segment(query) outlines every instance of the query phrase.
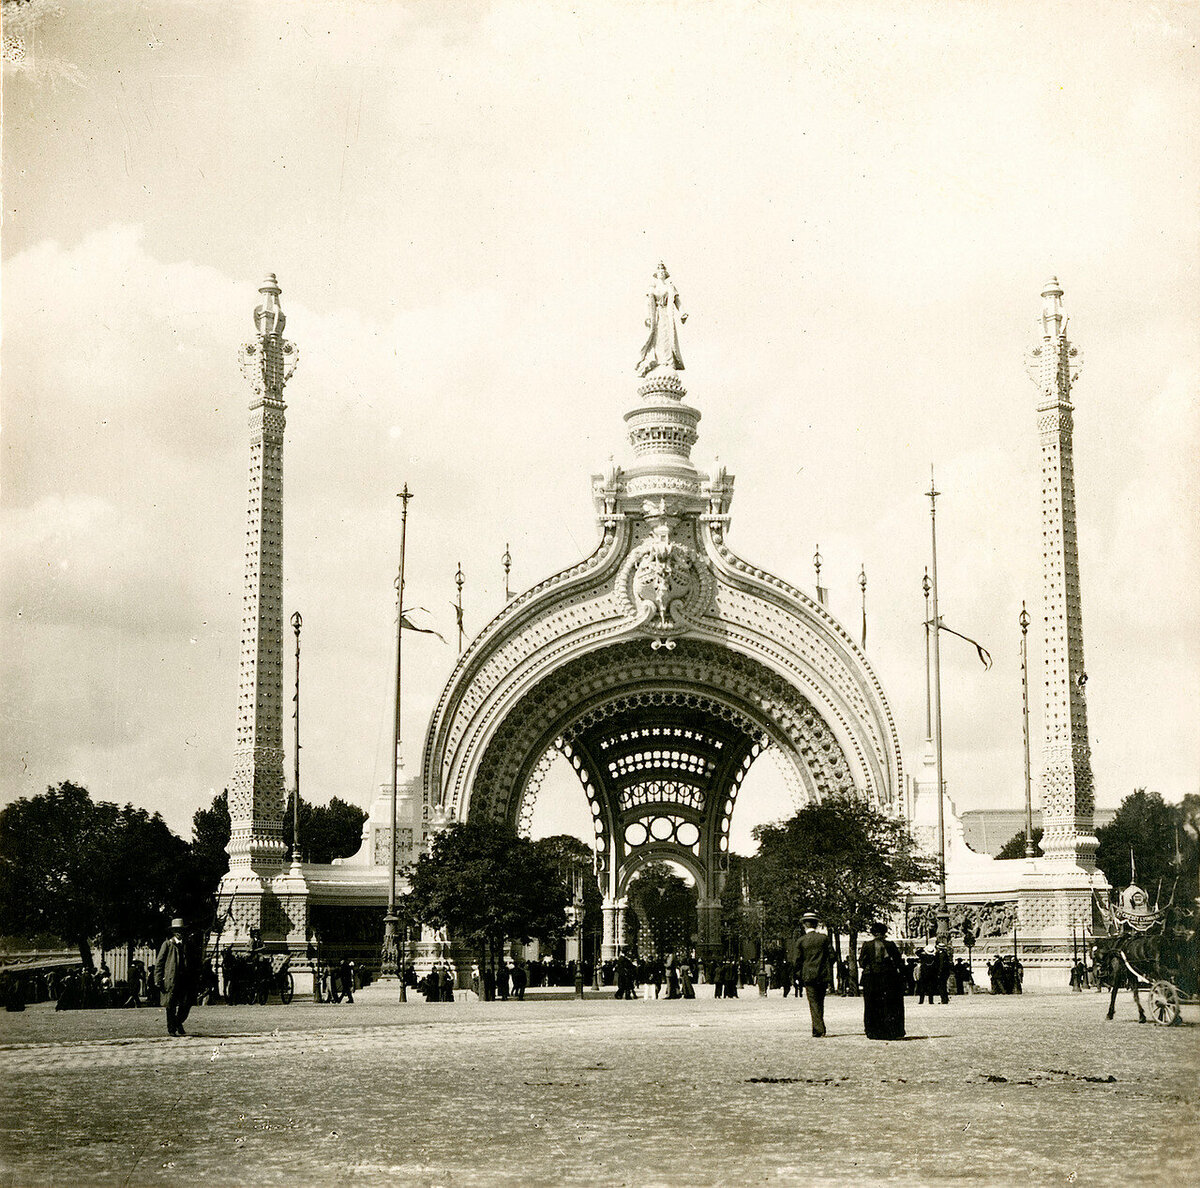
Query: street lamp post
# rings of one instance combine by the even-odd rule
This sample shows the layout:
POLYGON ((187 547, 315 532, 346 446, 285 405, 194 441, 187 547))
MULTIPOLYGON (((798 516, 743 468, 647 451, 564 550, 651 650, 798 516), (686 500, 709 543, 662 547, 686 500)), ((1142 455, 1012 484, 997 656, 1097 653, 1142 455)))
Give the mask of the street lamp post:
POLYGON ((936 499, 939 493, 935 488, 931 465, 931 485, 928 494, 931 501, 931 585, 932 615, 933 705, 936 728, 935 747, 938 818, 939 866, 939 895, 936 916, 938 945, 949 945, 949 917, 946 884, 944 806, 943 737, 940 674, 940 621, 938 611, 938 593, 936 535, 936 499))
POLYGON ((1025 854, 1027 859, 1032 859, 1037 855, 1033 838, 1029 716, 1027 645, 1027 635, 1030 619, 1023 600, 1019 620, 1021 635, 1021 667, 1024 757, 1025 803, 1025 854))
POLYGON ((592 933, 594 941, 592 967, 592 990, 598 993, 601 989, 601 949, 602 933, 599 929, 592 933))
POLYGON ((757 983, 759 995, 765 997, 768 990, 766 969, 765 946, 765 904, 761 898, 757 903, 757 909, 759 928, 759 969, 757 979, 757 983))
POLYGON ((576 913, 575 928, 577 952, 576 956, 574 984, 576 998, 582 999, 584 995, 583 962, 583 931, 584 909, 583 880, 582 872, 576 868, 573 879, 573 890, 576 913))
MULTIPOLYGON (((400 741, 401 737, 401 671, 403 615, 404 572, 407 508, 412 495, 406 484, 398 497, 402 502, 400 552, 398 573, 396 581, 397 597, 397 625, 395 703, 390 805, 390 826, 389 897, 381 955, 380 979, 397 979, 399 974, 396 926, 398 919, 396 908, 397 810, 397 791, 400 741)), ((406 1000, 405 988, 402 979, 400 985, 400 1001, 406 1000)))

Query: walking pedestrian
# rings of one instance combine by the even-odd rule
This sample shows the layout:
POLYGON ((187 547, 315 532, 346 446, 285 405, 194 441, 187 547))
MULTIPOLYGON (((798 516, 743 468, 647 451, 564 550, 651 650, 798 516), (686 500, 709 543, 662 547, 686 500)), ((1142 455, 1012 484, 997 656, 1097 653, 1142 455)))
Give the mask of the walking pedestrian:
POLYGON ((353 1004, 354 1000, 353 995, 354 984, 353 967, 351 961, 344 955, 339 965, 339 979, 343 995, 347 1002, 353 1004))
POLYGON ((886 938, 887 930, 886 924, 878 922, 871 926, 872 939, 863 944, 859 957, 864 1003, 864 1027, 867 1038, 881 1040, 903 1039, 905 1035, 902 961, 897 945, 886 938))
POLYGON ((823 1016, 824 1000, 833 969, 833 956, 832 945, 828 934, 819 930, 819 918, 814 912, 806 912, 802 918, 804 932, 799 941, 798 965, 810 1010, 813 1036, 820 1039, 827 1034, 823 1016))
POLYGON ((184 920, 177 917, 171 920, 171 933, 160 948, 155 965, 155 982, 166 1009, 168 1036, 185 1036, 183 1025, 190 1010, 192 972, 184 941, 184 920))

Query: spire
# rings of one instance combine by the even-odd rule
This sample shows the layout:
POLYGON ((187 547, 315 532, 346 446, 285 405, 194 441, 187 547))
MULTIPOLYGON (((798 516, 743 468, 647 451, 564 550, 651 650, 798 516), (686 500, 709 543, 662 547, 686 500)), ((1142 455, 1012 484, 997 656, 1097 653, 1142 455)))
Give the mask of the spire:
POLYGON ((279 304, 280 289, 274 273, 268 273, 258 292, 263 295, 263 301, 254 309, 254 323, 258 334, 262 337, 282 334, 286 323, 286 318, 279 304))
POLYGON ((1061 287, 1054 277, 1043 287, 1038 339, 1027 353, 1028 372, 1038 388, 1037 419, 1041 448, 1042 503, 1044 696, 1042 760, 1043 852, 1047 858, 1074 862, 1092 871, 1097 843, 1093 832, 1094 796, 1087 717, 1079 561, 1078 556, 1074 470, 1072 385, 1079 371, 1079 350, 1067 339, 1061 287))
POLYGON ((1042 289, 1043 307, 1041 318, 1044 338, 1057 339, 1064 330, 1064 319, 1062 305, 1063 289, 1053 275, 1042 289))
POLYGON ((272 273, 258 289, 262 299, 253 314, 257 338, 240 348, 241 367, 250 385, 249 493, 245 561, 238 718, 229 804, 232 828, 229 848, 232 877, 250 870, 269 873, 283 857, 282 820, 284 801, 282 718, 282 580, 283 456, 285 417, 284 388, 296 365, 297 351, 281 334, 286 319, 279 304, 280 288, 272 273))

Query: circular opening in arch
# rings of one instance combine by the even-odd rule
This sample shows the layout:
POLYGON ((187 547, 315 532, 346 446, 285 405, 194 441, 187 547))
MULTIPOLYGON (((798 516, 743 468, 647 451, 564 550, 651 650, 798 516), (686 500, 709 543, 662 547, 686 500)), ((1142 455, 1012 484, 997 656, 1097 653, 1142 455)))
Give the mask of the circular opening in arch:
POLYGON ((674 832, 674 824, 669 818, 661 817, 657 817, 652 820, 649 827, 650 835, 656 840, 662 841, 669 840, 672 836, 674 832))

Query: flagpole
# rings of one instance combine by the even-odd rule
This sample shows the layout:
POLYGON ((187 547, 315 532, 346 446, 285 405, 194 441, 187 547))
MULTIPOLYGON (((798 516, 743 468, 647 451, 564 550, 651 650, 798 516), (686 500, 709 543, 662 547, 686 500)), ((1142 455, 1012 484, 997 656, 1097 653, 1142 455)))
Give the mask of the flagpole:
POLYGON ((931 585, 932 607, 932 643, 934 714, 936 723, 935 748, 938 816, 939 864, 939 896, 936 916, 938 944, 949 944, 949 919, 946 884, 944 807, 943 738, 940 675, 940 621, 938 611, 938 592, 936 538, 936 498, 940 493, 936 492, 931 464, 931 485, 928 492, 931 502, 931 585))
POLYGON ((933 737, 932 728, 931 693, 930 633, 930 597, 931 583, 927 566, 922 582, 925 604, 925 664, 926 686, 926 739, 931 742, 933 737))
POLYGON ((861 647, 865 652, 867 634, 866 600, 867 578, 865 571, 865 562, 860 568, 860 573, 858 579, 862 596, 862 626, 861 647))
POLYGON ((302 623, 302 615, 297 611, 290 617, 295 636, 294 753, 293 843, 292 854, 292 871, 298 870, 301 860, 300 835, 300 639, 302 623))
POLYGON ((1021 666, 1023 722, 1024 766, 1025 792, 1025 855, 1028 860, 1037 857, 1033 837, 1029 716, 1027 647, 1027 636, 1030 620, 1023 600, 1018 622, 1021 630, 1021 666))
POLYGON ((458 654, 462 654, 464 635, 462 593, 465 579, 460 561, 457 566, 455 578, 457 590, 456 614, 458 634, 458 654))
MULTIPOLYGON (((390 979, 398 978, 398 960, 396 926, 398 919, 396 911, 397 807, 397 792, 401 729, 401 696, 403 605, 407 507, 412 496, 406 484, 399 495, 402 505, 399 567, 396 581, 397 597, 397 627, 395 701, 390 801, 390 831, 389 896, 381 958, 380 977, 390 979)), ((405 985, 400 980, 400 1000, 405 1001, 405 985)))

